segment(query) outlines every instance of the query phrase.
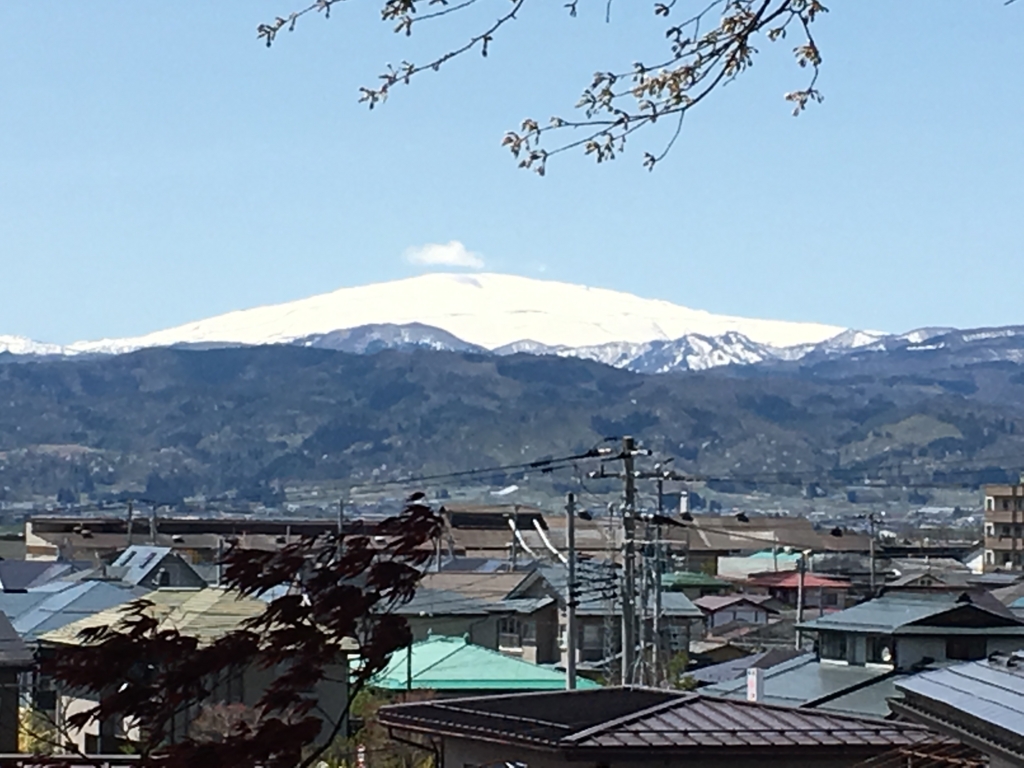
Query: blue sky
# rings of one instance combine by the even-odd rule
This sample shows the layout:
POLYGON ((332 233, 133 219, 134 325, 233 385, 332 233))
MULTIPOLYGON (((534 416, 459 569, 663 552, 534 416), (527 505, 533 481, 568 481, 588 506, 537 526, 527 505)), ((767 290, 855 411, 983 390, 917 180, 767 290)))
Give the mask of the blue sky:
MULTIPOLYGON (((358 86, 372 82, 387 61, 415 60, 466 38, 461 21, 406 38, 392 35, 370 0, 341 4, 330 21, 312 17, 268 50, 255 40, 255 25, 299 6, 299 0, 223 0, 215 4, 8 0, 0 66, 0 331, 55 342, 137 334, 238 308, 295 299, 340 287, 410 276, 425 268, 406 259, 410 248, 459 240, 487 269, 608 287, 718 312, 900 331, 924 325, 978 326, 1024 322, 1015 284, 1024 261, 1024 157, 1019 140, 1024 120, 1024 4, 927 0, 835 2, 816 30, 826 60, 820 84, 826 101, 795 120, 781 94, 804 83, 787 43, 765 44, 753 70, 692 114, 674 151, 652 175, 639 166, 643 150, 660 146, 658 135, 638 138, 623 158, 603 167, 575 155, 561 158, 543 179, 519 170, 499 144, 503 132, 526 116, 567 115, 593 70, 621 68, 660 50, 661 30, 646 1, 618 0, 606 25, 603 2, 583 2, 579 18, 569 19, 559 3, 536 3, 494 44, 488 59, 471 56, 424 77, 372 112, 356 102, 358 86)), ((508 2, 485 0, 479 22, 508 2)))

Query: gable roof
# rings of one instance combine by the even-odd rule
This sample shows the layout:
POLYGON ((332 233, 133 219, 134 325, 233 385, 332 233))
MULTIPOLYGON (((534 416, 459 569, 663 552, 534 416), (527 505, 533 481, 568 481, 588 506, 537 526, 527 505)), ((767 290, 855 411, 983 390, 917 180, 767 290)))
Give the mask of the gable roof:
POLYGON ((381 724, 426 733, 438 733, 494 743, 557 750, 584 758, 616 752, 641 751, 652 760, 659 754, 693 751, 757 754, 781 751, 817 753, 822 749, 876 753, 901 745, 931 743, 937 739, 923 727, 874 719, 724 699, 698 694, 634 688, 610 688, 597 690, 496 696, 392 705, 378 711, 381 724))
POLYGON ((1008 655, 994 654, 985 660, 956 665, 925 672, 897 683, 897 687, 905 698, 892 701, 893 708, 917 721, 926 723, 939 731, 984 748, 994 742, 1015 761, 1024 762, 1024 651, 1008 655))
MULTIPOLYGON (((800 575, 795 571, 780 571, 753 575, 747 579, 747 584, 755 587, 786 589, 799 589, 800 575)), ((848 589, 853 586, 850 582, 834 578, 825 577, 812 573, 804 573, 804 589, 848 589)))
POLYGON ((171 547, 139 545, 131 545, 119 555, 111 565, 112 572, 117 574, 119 578, 129 584, 137 585, 152 573, 159 566, 163 559, 172 553, 171 547))
MULTIPOLYGON (((969 606, 973 613, 979 611, 991 617, 992 623, 1003 625, 985 628, 986 633, 1024 635, 1024 623, 1005 607, 985 592, 955 591, 913 592, 890 592, 861 604, 803 623, 800 628, 809 630, 893 634, 929 634, 929 622, 969 606)), ((941 633, 957 633, 961 629, 955 625, 941 627, 941 633)))
MULTIPOLYGON (((163 589, 143 593, 141 597, 153 604, 146 612, 160 620, 159 629, 175 629, 185 635, 198 638, 201 643, 208 643, 237 628, 244 620, 261 614, 268 606, 264 601, 240 596, 236 593, 222 588, 210 587, 205 589, 163 589)), ((117 624, 123 617, 126 600, 121 604, 99 611, 40 636, 40 640, 49 643, 65 645, 81 645, 79 634, 85 628, 117 624)))
POLYGON ((15 629, 25 640, 34 641, 41 635, 139 597, 145 592, 106 581, 83 581, 79 582, 52 582, 24 593, 0 594, 0 610, 7 612, 15 629))
POLYGON ((733 594, 735 595, 709 595, 700 597, 693 601, 696 606, 706 612, 713 613, 720 610, 745 603, 764 610, 770 613, 779 613, 773 608, 764 604, 773 598, 767 595, 733 594))
MULTIPOLYGON (((470 643, 463 638, 435 636, 413 644, 409 649, 396 652, 388 665, 371 683, 376 687, 394 690, 406 690, 410 684, 413 689, 496 691, 560 690, 566 688, 565 674, 470 643), (409 653, 411 653, 411 677, 409 673, 409 653)), ((577 684, 580 689, 601 687, 586 678, 577 678, 577 684)))
POLYGON ((61 577, 73 571, 80 570, 83 566, 70 562, 35 561, 17 560, 0 560, 0 588, 5 592, 14 592, 25 591, 34 586, 38 586, 61 577))

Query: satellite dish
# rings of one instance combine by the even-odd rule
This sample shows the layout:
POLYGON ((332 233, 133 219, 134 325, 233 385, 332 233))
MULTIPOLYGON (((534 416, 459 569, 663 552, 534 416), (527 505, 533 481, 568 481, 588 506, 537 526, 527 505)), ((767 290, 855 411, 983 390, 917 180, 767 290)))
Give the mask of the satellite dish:
POLYGON ((891 651, 888 647, 884 647, 881 652, 881 658, 883 662, 888 663, 892 662, 892 655, 891 651))

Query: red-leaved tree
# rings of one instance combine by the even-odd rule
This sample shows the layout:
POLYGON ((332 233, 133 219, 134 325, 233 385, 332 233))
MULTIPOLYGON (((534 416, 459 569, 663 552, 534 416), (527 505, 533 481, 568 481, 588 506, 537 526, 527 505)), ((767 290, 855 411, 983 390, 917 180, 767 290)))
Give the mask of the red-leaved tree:
POLYGON ((387 662, 392 654, 412 641, 408 624, 392 610, 412 598, 441 523, 420 494, 412 495, 400 514, 357 534, 308 537, 274 551, 231 549, 224 557, 224 585, 244 597, 269 599, 265 612, 205 642, 152 616, 152 603, 140 600, 128 605, 119 624, 85 630, 79 646, 58 648, 46 667, 62 689, 96 704, 68 718, 69 727, 80 728, 92 723, 120 723, 131 732, 142 765, 188 768, 235 766, 275 768, 304 768, 315 763, 333 739, 342 734, 350 701, 387 662), (217 682, 229 670, 259 670, 267 681, 258 700, 248 708, 218 697, 217 682), (352 658, 348 696, 331 711, 315 694, 316 686, 348 674, 352 658))

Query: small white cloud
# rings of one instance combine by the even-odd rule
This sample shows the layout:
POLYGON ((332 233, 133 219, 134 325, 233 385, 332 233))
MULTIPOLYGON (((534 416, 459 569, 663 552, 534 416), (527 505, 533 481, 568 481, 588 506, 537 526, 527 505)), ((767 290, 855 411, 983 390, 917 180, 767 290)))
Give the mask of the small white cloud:
POLYGON ((432 243, 407 249, 404 254, 405 260, 412 264, 432 266, 447 266, 479 269, 484 267, 484 261, 480 254, 467 250, 461 242, 454 240, 444 244, 432 243))

